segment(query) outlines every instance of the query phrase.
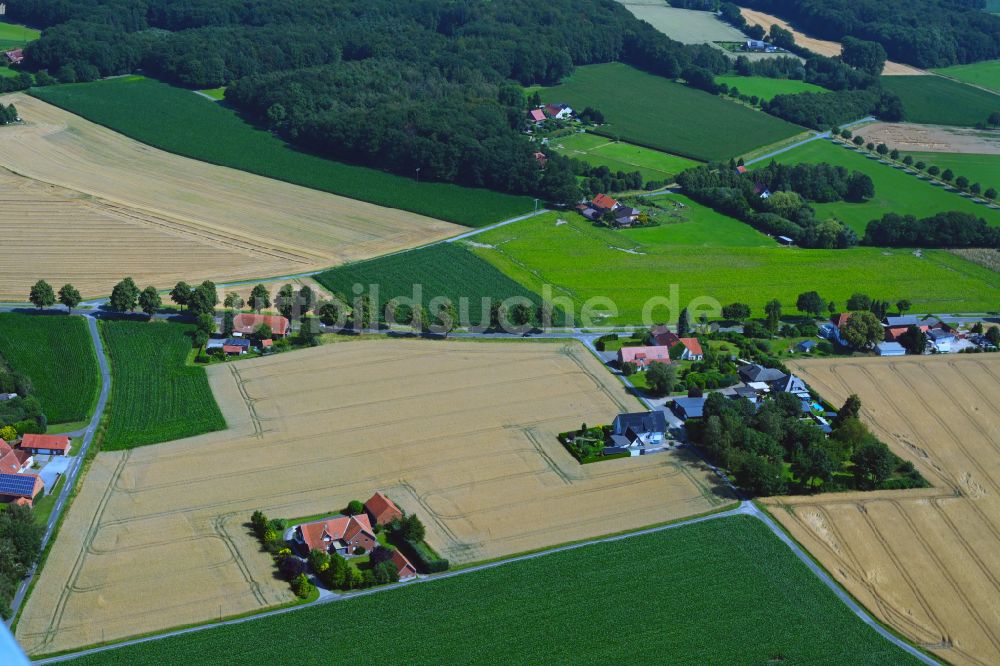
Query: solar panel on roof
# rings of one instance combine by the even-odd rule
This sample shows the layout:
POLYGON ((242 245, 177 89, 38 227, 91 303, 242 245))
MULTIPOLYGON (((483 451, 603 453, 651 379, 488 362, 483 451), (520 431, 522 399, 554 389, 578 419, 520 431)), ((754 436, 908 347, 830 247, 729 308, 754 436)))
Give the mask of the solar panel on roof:
POLYGON ((35 476, 18 474, 0 473, 0 494, 7 495, 18 495, 31 497, 34 487, 35 476))

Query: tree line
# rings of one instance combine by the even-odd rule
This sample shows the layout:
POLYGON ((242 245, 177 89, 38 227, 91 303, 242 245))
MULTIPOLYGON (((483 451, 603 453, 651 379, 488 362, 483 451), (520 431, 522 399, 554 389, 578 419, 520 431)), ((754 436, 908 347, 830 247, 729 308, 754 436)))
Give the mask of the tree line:
POLYGON ((848 248, 857 244, 857 236, 849 227, 834 219, 819 221, 806 201, 825 202, 842 200, 863 201, 874 196, 874 186, 869 176, 857 171, 848 172, 845 168, 824 163, 787 166, 773 162, 766 167, 748 173, 739 173, 734 162, 730 166, 712 165, 689 169, 677 175, 677 181, 691 198, 720 212, 737 218, 766 233, 787 236, 804 248, 848 248))
POLYGON ((918 219, 915 215, 907 215, 903 216, 893 213, 884 214, 882 218, 868 222, 862 244, 883 247, 962 248, 987 248, 1000 249, 1000 227, 990 226, 984 219, 966 212, 949 211, 918 219))
POLYGON ((9 2, 8 16, 46 28, 40 39, 25 47, 25 68, 55 73, 62 82, 76 81, 143 70, 171 82, 197 88, 228 85, 227 102, 257 122, 318 154, 415 177, 538 196, 557 203, 575 202, 581 195, 570 161, 550 153, 542 170, 522 132, 527 106, 519 85, 557 83, 578 65, 619 60, 673 79, 690 66, 721 74, 729 67, 725 55, 706 45, 684 45, 671 40, 620 5, 599 0, 553 0, 544 4, 525 0, 491 3, 469 0, 404 3, 376 0, 361 4, 339 0, 309 0, 278 8, 259 0, 221 3, 211 8, 190 0, 93 0, 54 7, 40 0, 9 2))
POLYGON ((985 0, 881 0, 877 2, 858 2, 854 0, 740 0, 739 4, 777 15, 800 26, 805 32, 822 38, 843 42, 847 36, 879 43, 889 58, 923 68, 940 67, 1000 58, 1000 18, 985 11, 985 0))

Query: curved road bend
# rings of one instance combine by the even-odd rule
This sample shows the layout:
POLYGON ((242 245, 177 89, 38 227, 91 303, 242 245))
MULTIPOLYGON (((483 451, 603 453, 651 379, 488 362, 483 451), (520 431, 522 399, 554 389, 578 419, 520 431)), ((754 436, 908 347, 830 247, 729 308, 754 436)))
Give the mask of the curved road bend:
MULTIPOLYGON (((97 325, 97 320, 92 316, 85 315, 91 337, 97 357, 101 376, 101 390, 95 410, 89 424, 83 432, 82 441, 73 460, 65 474, 62 489, 47 523, 42 542, 43 550, 51 539, 57 522, 73 489, 90 445, 94 437, 106 406, 110 388, 110 371, 97 325)), ((37 573, 37 566, 33 566, 18 588, 11 605, 12 611, 11 620, 6 621, 9 627, 23 602, 28 588, 37 573)))
MULTIPOLYGON (((830 138, 830 131, 815 134, 810 137, 792 144, 783 148, 745 162, 745 165, 749 166, 755 163, 770 159, 778 155, 819 139, 826 139, 830 138)), ((864 118, 840 126, 845 129, 867 122, 872 122, 878 120, 872 116, 868 116, 864 118)))

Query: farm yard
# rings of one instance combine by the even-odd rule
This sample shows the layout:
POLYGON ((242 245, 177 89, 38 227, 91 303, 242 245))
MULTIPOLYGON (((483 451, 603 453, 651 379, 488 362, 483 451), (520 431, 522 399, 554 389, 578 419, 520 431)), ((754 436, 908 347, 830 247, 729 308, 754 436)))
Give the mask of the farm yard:
POLYGON ((344 343, 208 368, 209 380, 230 429, 158 446, 98 454, 17 627, 17 638, 29 653, 37 655, 261 608, 292 599, 287 583, 273 576, 273 563, 244 524, 255 508, 270 515, 303 516, 335 511, 357 496, 381 489, 403 509, 420 515, 427 527, 427 542, 456 565, 699 514, 733 501, 711 472, 685 453, 673 453, 580 466, 557 441, 556 434, 582 422, 604 423, 619 412, 640 410, 640 403, 588 352, 578 344, 376 340, 344 343))
POLYGON ((882 620, 913 641, 953 664, 985 664, 1000 661, 1000 619, 995 612, 1000 562, 996 555, 1000 538, 1000 465, 1000 433, 995 426, 1000 418, 1000 358, 995 355, 951 356, 793 361, 788 365, 829 401, 839 403, 853 392, 861 396, 863 420, 899 455, 913 462, 935 487, 931 489, 858 495, 827 495, 767 500, 777 518, 848 590, 882 620))
POLYGON ((971 127, 981 123, 985 124, 990 114, 1000 110, 1000 95, 956 81, 938 76, 884 76, 881 81, 884 88, 898 95, 903 104, 905 120, 916 123, 964 126, 971 127))
POLYGON ((775 95, 794 94, 805 92, 814 92, 818 93, 827 92, 823 87, 800 80, 786 79, 779 79, 757 76, 724 75, 726 76, 715 76, 715 81, 730 87, 736 87, 742 95, 755 96, 761 99, 770 101, 775 95))
POLYGON ((375 625, 394 627, 394 638, 380 649, 380 658, 393 664, 494 663, 604 664, 621 660, 643 663, 658 662, 668 653, 672 664, 765 663, 779 655, 788 663, 917 664, 860 622, 762 525, 751 518, 731 517, 610 543, 599 544, 446 579, 245 623, 123 648, 73 660, 79 666, 154 663, 217 664, 228 660, 238 645, 241 659, 256 663, 311 662, 315 654, 336 654, 340 661, 363 662, 370 657, 370 646, 355 639, 375 625), (579 619, 593 612, 595 598, 601 599, 601 613, 611 617, 637 616, 644 620, 580 630, 579 619), (283 636, 283 641, 258 640, 260 636, 283 636), (551 640, 555 635, 572 636, 572 642, 551 640), (650 590, 669 590, 670 594, 650 594, 650 590))
POLYGON ((0 129, 0 166, 18 173, 0 172, 0 195, 9 214, 0 218, 0 231, 18 251, 0 256, 0 298, 23 301, 31 284, 42 276, 54 284, 73 282, 85 297, 104 296, 119 279, 129 273, 142 285, 153 283, 164 289, 177 281, 210 278, 223 281, 307 271, 414 246, 455 234, 460 227, 426 217, 348 199, 157 151, 34 98, 17 95, 3 99, 15 103, 28 124, 0 129))
POLYGON ((626 173, 639 170, 646 181, 671 181, 676 174, 688 168, 697 166, 699 162, 686 158, 619 141, 614 141, 606 137, 590 133, 578 133, 550 139, 549 147, 568 157, 584 160, 593 166, 606 166, 613 172, 622 171, 626 173))
POLYGON ((212 395, 203 368, 184 366, 192 346, 190 335, 195 326, 160 322, 130 321, 108 321, 99 323, 110 359, 113 376, 107 429, 102 447, 107 452, 162 442, 225 428, 226 424, 212 395))
POLYGON ((884 143, 903 152, 915 154, 924 151, 936 153, 965 153, 977 155, 1000 155, 1000 133, 950 126, 928 125, 909 123, 890 123, 876 122, 864 126, 855 131, 864 136, 865 140, 877 143, 884 143))
MULTIPOLYGON (((799 31, 786 21, 777 16, 758 10, 741 7, 740 10, 749 25, 761 25, 767 32, 773 24, 793 33, 795 44, 823 56, 832 57, 840 56, 842 48, 840 43, 808 36, 799 31)), ((883 76, 897 76, 904 75, 913 76, 927 74, 924 71, 909 65, 892 61, 886 61, 883 71, 883 76)))
MULTIPOLYGON (((890 212, 902 215, 910 214, 923 217, 946 211, 966 212, 983 218, 991 225, 1000 225, 1000 212, 920 179, 890 165, 883 164, 861 152, 847 148, 838 143, 817 140, 791 150, 780 156, 780 162, 786 164, 823 162, 863 172, 870 176, 875 188, 875 197, 862 203, 840 202, 813 204, 819 218, 834 216, 851 226, 859 235, 863 235, 868 222, 890 212)), ((867 128, 861 128, 855 133, 868 140, 867 128)))
POLYGON ((694 89, 620 63, 578 66, 573 74, 557 86, 538 89, 543 102, 566 103, 581 109, 590 106, 601 110, 607 122, 598 132, 636 144, 702 161, 726 159, 797 134, 803 130, 798 126, 703 91, 694 89), (641 91, 641 102, 636 104, 634 96, 621 91, 641 91))
POLYGON ((745 41, 746 37, 743 33, 715 16, 712 12, 671 7, 665 0, 619 0, 634 16, 649 23, 655 28, 672 39, 687 44, 722 42, 745 41))
MULTIPOLYGON (((660 227, 619 231, 596 227, 574 212, 541 216, 477 235, 473 252, 533 291, 540 292, 544 284, 551 285, 554 296, 571 299, 578 313, 584 301, 596 296, 609 297, 616 305, 620 313, 600 320, 605 325, 642 324, 642 306, 653 296, 667 296, 671 284, 679 285, 681 307, 696 297, 709 296, 724 304, 735 302, 747 303, 758 314, 766 302, 776 297, 789 308, 799 293, 814 289, 840 304, 857 291, 911 300, 915 312, 985 311, 994 307, 1000 282, 995 273, 943 251, 924 251, 919 258, 910 251, 860 247, 847 250, 806 250, 784 247, 737 220, 720 215, 683 197, 676 198, 685 208, 670 210, 660 227)), ((657 322, 668 316, 665 308, 656 309, 654 317, 657 322)))
POLYGON ((85 319, 79 317, 32 315, 17 313, 1 313, 0 318, 0 366, 6 365, 30 378, 33 388, 33 394, 39 399, 49 424, 55 424, 81 421, 89 415, 97 398, 100 381, 97 360, 85 319))
MULTIPOLYGON (((469 226, 485 225, 531 211, 532 198, 440 183, 421 182, 369 168, 341 163, 297 151, 275 136, 248 124, 229 108, 187 90, 139 76, 130 76, 95 82, 33 89, 32 94, 48 102, 142 142, 172 153, 338 195, 370 203, 408 211, 469 226)), ((397 212, 400 218, 419 219, 397 212)))
POLYGON ((986 61, 937 69, 933 71, 944 76, 957 79, 966 83, 990 89, 1000 94, 1000 60, 986 61))

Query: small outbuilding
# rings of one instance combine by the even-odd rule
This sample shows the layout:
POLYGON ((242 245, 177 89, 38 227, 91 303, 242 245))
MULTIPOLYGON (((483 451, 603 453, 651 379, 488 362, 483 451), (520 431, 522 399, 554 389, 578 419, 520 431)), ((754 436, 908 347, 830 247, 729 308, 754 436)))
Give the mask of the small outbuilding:
POLYGON ((365 510, 372 524, 381 525, 385 525, 395 520, 403 517, 403 513, 393 501, 380 492, 376 492, 364 505, 365 510))
POLYGON ((876 345, 876 353, 880 356, 904 356, 906 352, 905 348, 900 343, 894 342, 883 342, 876 345))
POLYGON ((795 346, 796 351, 806 353, 811 353, 817 345, 816 341, 812 340, 806 340, 799 343, 795 346))
POLYGON ((685 420, 693 418, 702 418, 704 406, 707 398, 703 397, 698 398, 678 397, 673 400, 670 406, 671 410, 677 417, 685 420))
POLYGON ((25 434, 22 438, 20 445, 20 449, 27 451, 33 454, 50 455, 67 455, 71 448, 71 440, 69 436, 65 435, 55 435, 25 434))

